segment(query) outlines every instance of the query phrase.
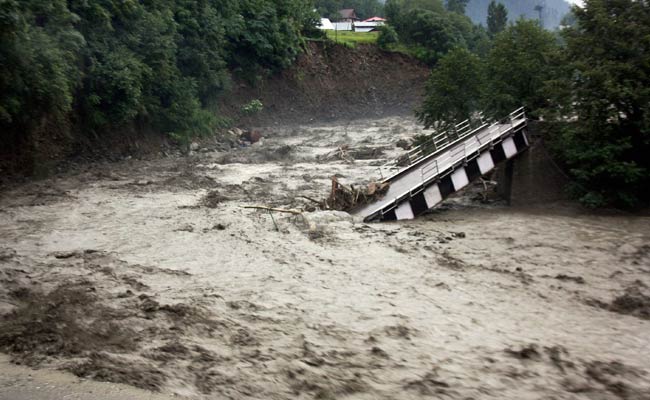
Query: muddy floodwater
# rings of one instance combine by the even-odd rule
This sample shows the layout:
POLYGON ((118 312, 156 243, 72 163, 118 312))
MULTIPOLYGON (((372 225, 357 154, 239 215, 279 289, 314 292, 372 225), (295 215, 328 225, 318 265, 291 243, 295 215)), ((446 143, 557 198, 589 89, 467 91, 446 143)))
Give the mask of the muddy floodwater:
POLYGON ((380 176, 377 167, 404 151, 395 144, 420 132, 414 121, 404 118, 326 126, 266 129, 261 143, 227 152, 205 143, 191 155, 94 165, 4 191, 0 200, 0 380, 0 399, 160 399, 164 398, 249 399, 650 399, 650 218, 626 215, 594 215, 565 204, 512 209, 498 202, 483 205, 468 194, 415 221, 365 224, 340 211, 312 211, 314 199, 326 198, 333 174, 346 184, 359 184, 380 176), (308 210, 302 216, 259 211, 241 206, 262 206, 308 210))

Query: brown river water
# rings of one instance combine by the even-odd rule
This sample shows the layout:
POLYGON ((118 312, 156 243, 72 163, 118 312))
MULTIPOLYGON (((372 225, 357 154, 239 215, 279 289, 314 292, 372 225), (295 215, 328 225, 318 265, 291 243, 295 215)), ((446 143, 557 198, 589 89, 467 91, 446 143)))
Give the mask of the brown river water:
POLYGON ((191 156, 92 165, 70 173, 14 187, 0 197, 0 381, 0 399, 157 399, 176 398, 219 399, 416 399, 650 399, 650 217, 590 214, 566 203, 514 209, 497 202, 486 205, 474 201, 468 192, 436 211, 413 221, 367 224, 336 210, 304 212, 304 217, 242 208, 253 205, 307 210, 313 204, 300 196, 323 199, 335 174, 341 182, 359 184, 378 177, 377 166, 403 152, 395 143, 422 131, 409 118, 390 118, 339 125, 266 129, 263 142, 225 154, 206 145, 191 156), (349 157, 331 157, 343 145, 349 146, 349 157))

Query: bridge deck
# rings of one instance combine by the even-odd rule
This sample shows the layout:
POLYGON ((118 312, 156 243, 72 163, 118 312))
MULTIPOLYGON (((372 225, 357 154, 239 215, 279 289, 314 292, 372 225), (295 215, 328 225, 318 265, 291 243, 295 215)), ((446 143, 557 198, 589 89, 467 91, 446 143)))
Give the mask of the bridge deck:
POLYGON ((513 119, 507 123, 496 123, 488 126, 484 126, 451 144, 447 147, 424 157, 385 179, 384 182, 389 182, 390 186, 388 191, 382 199, 364 206, 354 211, 354 214, 365 218, 385 208, 400 199, 406 196, 412 191, 448 172, 456 165, 464 160, 469 156, 477 153, 488 147, 493 142, 501 139, 522 124, 526 124, 526 117, 518 115, 518 119, 513 119))

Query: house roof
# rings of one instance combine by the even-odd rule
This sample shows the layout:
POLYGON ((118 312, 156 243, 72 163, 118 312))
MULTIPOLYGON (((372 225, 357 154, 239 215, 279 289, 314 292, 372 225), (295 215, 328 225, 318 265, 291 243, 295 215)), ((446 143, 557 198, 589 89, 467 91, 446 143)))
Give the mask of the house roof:
POLYGON ((339 13, 343 19, 358 19, 357 17, 354 9, 342 9, 338 11, 340 12, 339 13))
POLYGON ((385 22, 386 20, 386 19, 376 16, 369 18, 361 22, 385 22))

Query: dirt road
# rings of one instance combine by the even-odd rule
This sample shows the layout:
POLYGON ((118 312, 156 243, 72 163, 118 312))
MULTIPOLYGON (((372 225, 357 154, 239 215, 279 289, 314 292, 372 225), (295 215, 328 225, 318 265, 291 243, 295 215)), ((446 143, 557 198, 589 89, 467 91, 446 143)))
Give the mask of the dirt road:
POLYGON ((0 347, 7 355, 0 359, 0 399, 57 398, 113 398, 158 399, 173 395, 190 398, 277 399, 380 399, 436 397, 454 399, 650 399, 650 218, 619 215, 596 216, 559 206, 521 210, 497 205, 479 206, 465 198, 456 205, 411 222, 364 224, 341 212, 305 212, 305 218, 243 209, 242 204, 308 209, 313 204, 299 196, 324 198, 334 173, 344 183, 361 183, 378 174, 376 167, 401 152, 395 142, 419 132, 413 121, 401 117, 346 125, 266 130, 262 143, 227 154, 205 148, 192 156, 89 166, 83 170, 4 191, 0 202, 0 347), (355 161, 331 157, 344 144, 355 161))

